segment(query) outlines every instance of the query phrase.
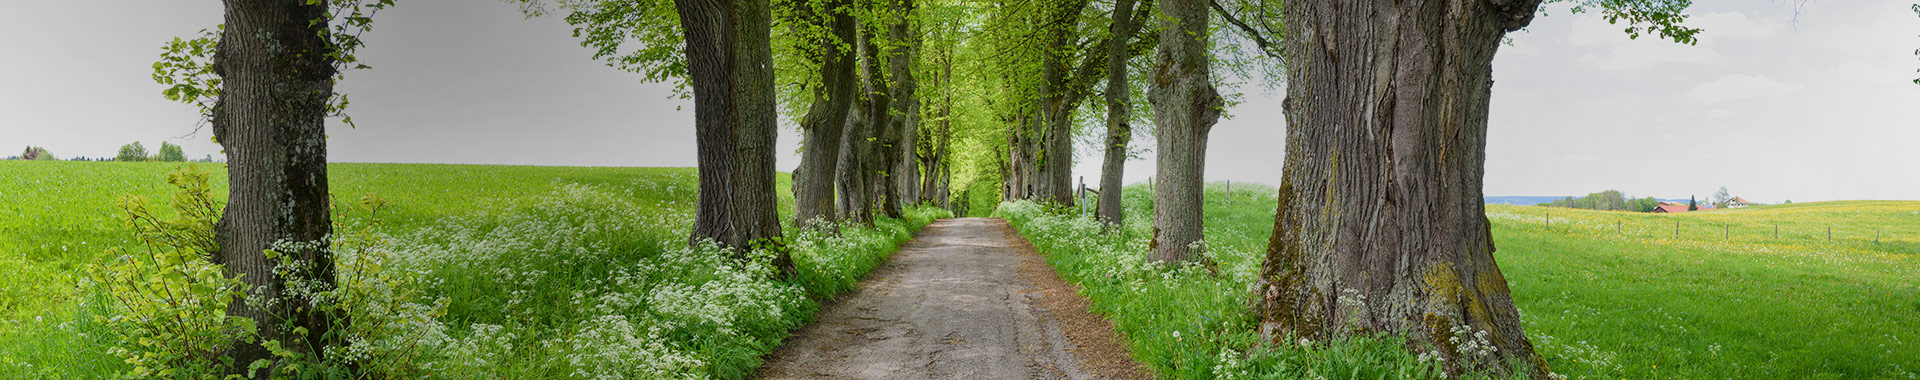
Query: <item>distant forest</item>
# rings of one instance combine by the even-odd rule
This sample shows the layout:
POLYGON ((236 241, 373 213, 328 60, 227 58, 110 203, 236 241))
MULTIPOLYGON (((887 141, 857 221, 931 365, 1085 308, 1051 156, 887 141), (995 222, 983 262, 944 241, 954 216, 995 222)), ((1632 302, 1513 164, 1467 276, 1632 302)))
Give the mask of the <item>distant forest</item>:
POLYGON ((1652 197, 1638 198, 1627 198, 1622 192, 1615 190, 1607 190, 1601 192, 1591 193, 1585 196, 1576 198, 1571 196, 1537 205, 1543 207, 1557 207, 1599 210, 1626 210, 1640 212, 1650 212, 1659 206, 1660 201, 1652 197))

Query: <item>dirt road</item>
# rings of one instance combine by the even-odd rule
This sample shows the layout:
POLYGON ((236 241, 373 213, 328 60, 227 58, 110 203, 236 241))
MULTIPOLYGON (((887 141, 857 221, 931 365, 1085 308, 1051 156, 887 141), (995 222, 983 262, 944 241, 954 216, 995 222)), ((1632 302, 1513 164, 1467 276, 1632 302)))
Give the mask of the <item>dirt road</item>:
POLYGON ((1125 345, 1106 321, 1087 311, 1087 301, 1075 295, 1073 286, 1061 280, 1003 220, 990 218, 957 218, 934 222, 862 282, 859 289, 824 307, 813 324, 803 328, 766 359, 757 376, 762 379, 1147 379, 1146 371, 1128 357, 1125 345))

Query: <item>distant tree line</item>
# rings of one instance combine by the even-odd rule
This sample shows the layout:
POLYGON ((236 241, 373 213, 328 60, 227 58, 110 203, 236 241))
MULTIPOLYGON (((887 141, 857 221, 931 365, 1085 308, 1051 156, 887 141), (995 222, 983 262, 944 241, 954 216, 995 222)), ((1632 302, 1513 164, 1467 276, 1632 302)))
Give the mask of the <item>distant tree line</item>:
POLYGON ((1543 207, 1555 207, 1600 210, 1618 210, 1641 212, 1651 212, 1659 206, 1659 201, 1653 197, 1637 198, 1626 197, 1622 192, 1615 190, 1607 190, 1576 198, 1571 196, 1537 205, 1543 207))
MULTIPOLYGON (((151 154, 142 143, 136 141, 122 146, 114 157, 94 157, 76 156, 65 160, 68 161, 99 162, 115 161, 126 162, 142 162, 146 161, 167 162, 203 162, 210 163, 214 161, 210 154, 200 159, 189 160, 181 147, 167 142, 163 142, 158 152, 151 154)), ((0 160, 35 160, 48 161, 61 160, 42 147, 29 146, 19 155, 5 157, 0 160)))

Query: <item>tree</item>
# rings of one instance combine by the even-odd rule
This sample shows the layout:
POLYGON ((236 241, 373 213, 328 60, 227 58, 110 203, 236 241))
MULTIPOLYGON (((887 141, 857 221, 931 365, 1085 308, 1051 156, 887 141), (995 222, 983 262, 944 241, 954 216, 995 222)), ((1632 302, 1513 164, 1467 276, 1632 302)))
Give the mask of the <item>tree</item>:
POLYGON ((47 151, 45 148, 33 146, 28 146, 18 158, 21 160, 57 160, 57 158, 47 151))
MULTIPOLYGON (((1144 17, 1134 14, 1135 0, 1116 0, 1109 32, 1112 37, 1107 40, 1106 53, 1106 82, 1107 132, 1098 197, 1096 203, 1096 217, 1109 225, 1118 225, 1123 219, 1123 208, 1121 204, 1122 182, 1125 162, 1128 155, 1128 146, 1132 139, 1131 87, 1128 77, 1127 62, 1132 56, 1128 43, 1144 21, 1144 17)), ((1144 11, 1151 8, 1151 0, 1139 8, 1144 11)))
MULTIPOLYGON (((1385 332, 1405 334, 1411 348, 1439 354, 1451 374, 1477 369, 1547 378, 1549 369, 1527 339, 1503 275, 1494 261, 1493 244, 1482 192, 1492 60, 1506 33, 1526 27, 1542 0, 1457 0, 1422 2, 1364 2, 1345 0, 1287 0, 1283 2, 1288 82, 1285 108, 1288 135, 1274 228, 1259 282, 1261 333, 1271 339, 1330 339, 1334 337, 1385 332)), ((1582 6, 1602 7, 1609 19, 1628 21, 1630 35, 1645 30, 1686 42, 1695 31, 1678 26, 1686 2, 1588 0, 1582 6)))
POLYGON ((1150 100, 1155 108, 1154 117, 1159 145, 1156 166, 1156 177, 1162 180, 1154 186, 1154 235, 1148 246, 1156 260, 1166 262, 1193 260, 1197 255, 1194 245, 1203 239, 1202 209, 1206 143, 1211 128, 1218 120, 1224 102, 1214 87, 1209 60, 1209 8, 1206 0, 1172 0, 1163 3, 1164 16, 1150 87, 1150 100))
POLYGON ((1722 186, 1713 194, 1713 204, 1718 208, 1725 208, 1731 200, 1733 198, 1729 191, 1726 187, 1722 186))
POLYGON ((128 162, 147 161, 150 159, 147 149, 138 141, 121 146, 114 161, 128 162))
POLYGON ((219 250, 214 256, 230 278, 237 277, 251 288, 247 302, 231 302, 227 314, 256 321, 260 339, 237 342, 231 356, 241 365, 275 358, 266 342, 276 341, 288 350, 322 357, 336 336, 328 333, 342 316, 315 306, 313 289, 302 290, 288 284, 305 281, 328 289, 334 282, 334 265, 327 238, 331 233, 326 159, 325 122, 333 92, 337 59, 329 39, 328 6, 323 3, 281 0, 228 0, 212 68, 223 81, 212 117, 213 133, 229 155, 229 198, 215 231, 219 250), (296 270, 277 271, 279 264, 294 261, 307 263, 296 270))
POLYGON ((807 8, 794 11, 803 16, 803 20, 796 29, 806 28, 794 33, 811 39, 806 55, 821 67, 818 72, 819 86, 814 88, 813 101, 800 125, 805 134, 803 147, 801 168, 794 173, 795 225, 803 225, 815 219, 831 222, 837 220, 834 192, 836 178, 839 174, 843 135, 854 96, 856 58, 853 51, 855 18, 847 12, 852 5, 850 0, 830 0, 824 2, 806 1, 807 8))
POLYGON ((1695 211, 1699 210, 1697 202, 1691 194, 1690 197, 1688 207, 1688 211, 1695 211))
POLYGON ((1652 197, 1647 197, 1645 198, 1635 199, 1632 203, 1633 210, 1637 212, 1650 212, 1659 207, 1659 201, 1652 197))
POLYGON ((167 142, 163 141, 161 147, 158 152, 153 158, 154 161, 169 162, 185 162, 187 160, 181 147, 167 142))
POLYGON ((713 240, 744 258, 747 250, 762 247, 776 247, 775 266, 788 276, 794 268, 786 251, 775 246, 781 234, 775 199, 774 143, 777 137, 774 110, 769 2, 762 0, 675 0, 685 44, 686 68, 694 95, 700 189, 692 240, 713 240))
POLYGON ((876 91, 888 91, 884 96, 873 97, 877 104, 870 110, 876 113, 876 126, 882 128, 875 137, 880 144, 877 166, 881 172, 881 188, 883 212, 889 217, 898 218, 903 216, 903 206, 913 193, 916 180, 912 175, 916 170, 912 155, 918 113, 917 86, 912 67, 916 63, 919 38, 914 19, 916 5, 913 0, 883 0, 885 7, 876 10, 877 16, 885 27, 883 43, 876 52, 885 52, 884 61, 886 65, 885 86, 876 86, 876 91))

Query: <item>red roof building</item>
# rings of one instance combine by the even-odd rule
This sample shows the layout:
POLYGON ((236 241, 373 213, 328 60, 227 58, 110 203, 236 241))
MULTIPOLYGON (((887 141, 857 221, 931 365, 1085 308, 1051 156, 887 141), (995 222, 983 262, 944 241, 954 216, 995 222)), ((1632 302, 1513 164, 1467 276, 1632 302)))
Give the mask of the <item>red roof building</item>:
POLYGON ((1675 204, 1677 205, 1662 205, 1651 211, 1654 213, 1673 213, 1688 212, 1688 206, 1675 204))

